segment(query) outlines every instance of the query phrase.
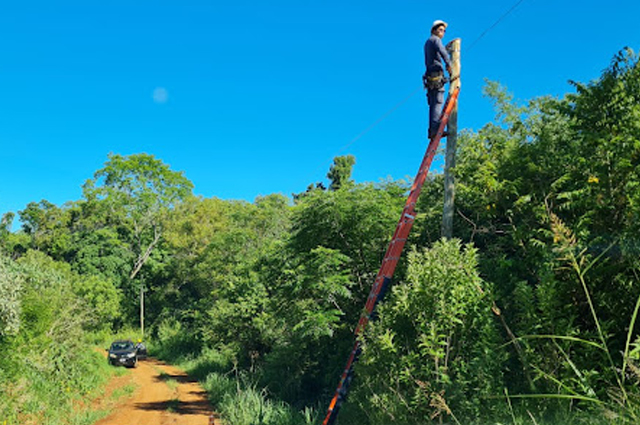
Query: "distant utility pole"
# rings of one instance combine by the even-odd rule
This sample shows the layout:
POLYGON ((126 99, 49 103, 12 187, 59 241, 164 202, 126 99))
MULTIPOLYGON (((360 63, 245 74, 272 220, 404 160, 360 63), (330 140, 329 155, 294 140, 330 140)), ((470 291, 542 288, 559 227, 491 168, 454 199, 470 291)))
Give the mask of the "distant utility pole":
MULTIPOLYGON (((458 105, 456 101, 448 122, 444 175, 444 202, 442 226, 441 233, 442 237, 449 239, 453 237, 453 225, 454 205, 455 191, 453 171, 455 164, 455 158, 457 139, 457 117, 458 105)), ((450 84, 449 94, 451 95, 455 89, 460 87, 460 61, 461 39, 457 38, 448 43, 446 47, 450 55, 452 64, 452 75, 454 79, 450 84)))
POLYGON ((144 313, 145 315, 144 308, 144 285, 142 279, 140 279, 140 327, 141 337, 144 337, 144 313))

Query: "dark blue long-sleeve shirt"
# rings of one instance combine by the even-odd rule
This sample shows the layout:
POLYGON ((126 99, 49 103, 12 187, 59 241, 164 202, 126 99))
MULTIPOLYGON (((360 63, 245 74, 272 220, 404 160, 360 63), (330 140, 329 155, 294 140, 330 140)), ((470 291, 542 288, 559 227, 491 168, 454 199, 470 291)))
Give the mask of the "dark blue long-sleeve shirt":
POLYGON ((426 42, 424 48, 426 71, 427 73, 438 72, 436 71, 444 72, 444 69, 442 65, 443 60, 447 66, 451 67, 451 61, 449 55, 444 46, 441 40, 438 36, 432 34, 426 42))

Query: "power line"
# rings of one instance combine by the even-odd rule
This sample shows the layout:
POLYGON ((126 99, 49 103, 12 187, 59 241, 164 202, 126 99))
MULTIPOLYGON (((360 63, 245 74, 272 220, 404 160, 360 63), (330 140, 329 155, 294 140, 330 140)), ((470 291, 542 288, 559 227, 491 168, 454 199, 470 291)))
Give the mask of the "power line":
MULTIPOLYGON (((358 140, 369 132, 384 120, 396 110, 423 89, 420 88, 407 96, 383 114, 364 130, 337 151, 338 155, 345 150, 358 140)), ((519 5, 526 0, 519 0, 490 26, 486 29, 473 41, 469 47, 465 49, 465 53, 471 51, 474 46, 488 33, 516 9, 519 5)))
POLYGON ((405 103, 416 94, 422 90, 422 87, 413 92, 387 111, 382 115, 372 124, 360 133, 338 151, 338 153, 342 152, 366 134, 375 127, 381 122, 385 119, 397 109, 405 103))
POLYGON ((526 0, 520 0, 517 2, 506 12, 496 21, 488 28, 482 33, 480 35, 470 46, 470 47, 466 49, 466 52, 470 51, 477 43, 480 39, 481 39, 490 31, 495 27, 511 13, 522 3, 526 0))
MULTIPOLYGON (((358 140, 374 128, 381 122, 385 119, 415 95, 419 92, 423 90, 422 87, 420 87, 395 105, 384 113, 374 122, 338 150, 334 156, 338 155, 347 149, 358 140)), ((314 176, 317 171, 324 167, 324 165, 319 165, 313 173, 314 176)))

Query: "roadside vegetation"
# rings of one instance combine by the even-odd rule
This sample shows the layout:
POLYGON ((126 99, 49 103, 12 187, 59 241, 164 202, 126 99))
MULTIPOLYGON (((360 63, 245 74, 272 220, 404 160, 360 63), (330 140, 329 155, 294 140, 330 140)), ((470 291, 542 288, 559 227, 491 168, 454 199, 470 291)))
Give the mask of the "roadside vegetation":
MULTIPOLYGON (((465 132, 458 138, 455 239, 440 239, 443 178, 437 174, 427 180, 417 207, 418 215, 391 289, 366 335, 352 390, 339 416, 341 425, 426 424, 640 424, 640 154, 640 67, 637 54, 627 49, 619 52, 597 82, 575 83, 576 92, 559 99, 542 97, 519 103, 499 84, 488 81, 485 92, 495 105, 496 119, 476 132, 465 132)), ((3 216, 0 241, 0 422, 64 424, 65 408, 95 390, 107 378, 106 363, 89 345, 138 324, 140 297, 145 297, 145 329, 151 354, 177 364, 202 382, 215 409, 228 424, 297 425, 320 424, 353 342, 353 331, 403 206, 409 182, 354 183, 351 173, 355 157, 337 157, 327 176, 331 184, 315 183, 291 198, 275 194, 257 198, 253 203, 193 196, 191 181, 151 155, 112 156, 84 186, 83 198, 58 207, 42 199, 19 212, 22 230, 10 233, 13 214, 3 216)))
POLYGON ((30 250, 16 260, 0 254, 0 293, 2 320, 0 330, 0 424, 92 424, 106 412, 93 412, 86 401, 95 397, 112 373, 103 357, 88 344, 88 333, 101 328, 101 319, 109 322, 116 315, 119 301, 116 288, 94 277, 84 277, 72 271, 68 264, 55 261, 41 252, 30 250))

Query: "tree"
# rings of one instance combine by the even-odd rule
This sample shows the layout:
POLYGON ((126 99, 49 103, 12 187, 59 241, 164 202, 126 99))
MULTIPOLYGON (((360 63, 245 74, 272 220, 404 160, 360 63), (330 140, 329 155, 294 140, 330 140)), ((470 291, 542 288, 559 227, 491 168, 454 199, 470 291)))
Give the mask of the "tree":
POLYGON ((351 180, 352 168, 356 161, 354 155, 348 155, 344 156, 339 156, 334 158, 334 162, 326 176, 331 180, 329 189, 334 191, 346 186, 352 182, 351 180))
POLYGON ((86 182, 83 189, 84 197, 90 201, 102 201, 107 207, 127 228, 130 233, 130 242, 137 257, 129 278, 134 279, 162 237, 162 220, 167 211, 192 193, 193 184, 181 173, 170 170, 169 166, 147 154, 137 154, 126 157, 111 153, 105 167, 96 172, 93 179, 86 182))
POLYGON ((12 227, 15 216, 15 213, 11 212, 6 212, 8 213, 3 214, 1 219, 0 220, 0 237, 3 237, 10 232, 12 227))
POLYGON ((281 244, 273 247, 272 252, 261 261, 257 281, 267 290, 268 300, 261 314, 253 320, 267 349, 264 355, 264 381, 275 394, 289 401, 304 400, 314 403, 322 393, 334 385, 337 374, 336 355, 339 366, 343 363, 343 355, 351 342, 353 321, 351 316, 345 320, 345 310, 349 310, 352 303, 352 289, 354 284, 349 267, 349 258, 336 250, 319 247, 308 253, 296 252, 281 244), (281 375, 284 368, 289 372, 285 376, 281 375), (348 338, 335 338, 347 334, 348 338))
MULTIPOLYGON (((173 171, 163 162, 148 154, 137 154, 126 157, 116 154, 110 154, 104 168, 95 172, 94 178, 87 181, 83 188, 83 193, 88 202, 97 203, 111 214, 112 220, 122 226, 130 250, 135 260, 128 279, 133 280, 140 272, 161 240, 163 233, 163 221, 168 211, 192 194, 193 184, 180 172, 173 171)), ((141 283, 140 288, 141 328, 144 329, 144 289, 141 283)))
POLYGON ((60 207, 44 199, 39 202, 31 202, 26 206, 24 210, 19 211, 20 218, 22 222, 22 230, 31 237, 31 247, 44 252, 51 256, 57 260, 63 260, 65 254, 69 249, 69 245, 71 237, 70 228, 70 224, 75 206, 72 202, 60 207))
POLYGON ((291 239, 292 249, 299 253, 310 252, 319 246, 337 250, 351 259, 351 266, 361 292, 368 291, 378 270, 388 242, 392 235, 403 205, 406 188, 401 184, 376 185, 370 184, 357 184, 349 190, 326 191, 315 191, 305 196, 294 209, 293 218, 293 234, 291 239))

